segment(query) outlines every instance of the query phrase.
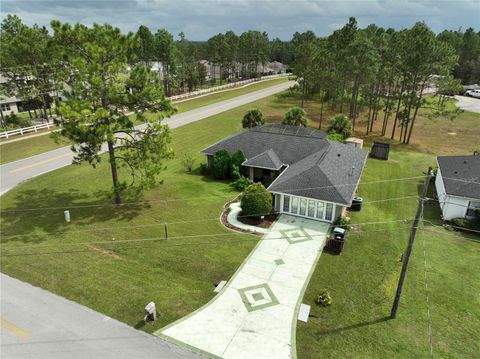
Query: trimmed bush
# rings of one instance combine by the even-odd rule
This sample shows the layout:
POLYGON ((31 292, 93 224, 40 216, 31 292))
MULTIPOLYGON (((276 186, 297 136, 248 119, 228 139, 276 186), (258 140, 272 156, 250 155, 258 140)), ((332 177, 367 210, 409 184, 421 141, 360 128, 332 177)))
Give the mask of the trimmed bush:
POLYGON ((191 172, 193 168, 195 161, 195 159, 189 154, 184 154, 182 160, 182 164, 186 172, 191 172))
POLYGON ((238 191, 244 191, 248 186, 252 184, 252 182, 247 178, 243 176, 239 176, 231 185, 238 191))
POLYGON ((248 111, 247 111, 242 120, 242 127, 245 128, 251 128, 256 126, 263 125, 265 122, 264 116, 260 110, 256 109, 252 109, 248 111))
POLYGON ((241 202, 242 214, 250 216, 259 216, 266 215, 270 213, 272 209, 272 196, 261 183, 255 183, 248 186, 244 191, 242 195, 241 202))
POLYGON ((229 154, 226 150, 223 149, 218 151, 214 154, 211 166, 211 171, 214 177, 217 179, 225 180, 229 176, 231 167, 231 158, 229 154))
POLYGON ((324 307, 328 306, 332 304, 332 299, 327 289, 323 289, 317 296, 317 298, 315 298, 315 303, 320 306, 324 306, 324 307))
POLYGON ((349 120, 347 116, 340 114, 334 116, 329 125, 327 131, 330 135, 330 133, 335 133, 339 134, 344 138, 342 139, 346 139, 351 136, 353 132, 352 128, 352 124, 350 120, 349 120))
POLYGON ((331 140, 332 141, 341 142, 339 143, 344 143, 345 141, 344 137, 340 134, 334 131, 332 131, 328 133, 327 139, 331 140))
POLYGON ((284 119, 282 123, 282 124, 286 125, 301 126, 306 127, 307 123, 306 114, 304 110, 298 107, 292 107, 285 115, 284 119))

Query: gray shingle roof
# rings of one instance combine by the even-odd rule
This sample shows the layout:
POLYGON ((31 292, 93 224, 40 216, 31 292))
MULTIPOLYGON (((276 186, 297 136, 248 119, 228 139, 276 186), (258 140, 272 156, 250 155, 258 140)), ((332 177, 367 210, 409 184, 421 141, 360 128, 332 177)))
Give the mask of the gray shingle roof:
POLYGON ((260 154, 245 161, 242 165, 244 166, 253 167, 264 168, 272 170, 278 170, 282 167, 283 163, 272 149, 268 149, 260 154))
POLYGON ((222 148, 232 154, 241 149, 247 159, 243 164, 253 167, 260 167, 272 169, 279 169, 283 165, 289 165, 269 187, 269 191, 290 194, 347 205, 350 205, 358 184, 367 156, 366 152, 353 146, 343 144, 325 139, 326 135, 323 131, 303 127, 280 125, 264 125, 231 136, 217 143, 202 151, 203 154, 212 155, 222 148))
POLYGON ((442 156, 437 158, 443 181, 446 193, 450 195, 469 198, 480 199, 480 155, 472 156, 442 156))
POLYGON ((361 175, 364 167, 367 156, 365 152, 355 147, 328 140, 329 146, 291 165, 272 183, 268 189, 273 192, 278 192, 323 200, 346 205, 350 205, 353 198, 361 175))

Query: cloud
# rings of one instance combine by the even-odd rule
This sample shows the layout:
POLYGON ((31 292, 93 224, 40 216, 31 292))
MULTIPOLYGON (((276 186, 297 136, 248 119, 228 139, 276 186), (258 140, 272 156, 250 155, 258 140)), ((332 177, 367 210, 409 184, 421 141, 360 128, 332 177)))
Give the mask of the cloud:
POLYGON ((58 1, 44 0, 2 0, 2 18, 9 14, 16 14, 28 25, 36 24, 48 26, 52 19, 71 22, 81 22, 88 25, 107 22, 126 31, 135 31, 142 24, 147 26, 153 31, 159 28, 165 28, 175 35, 183 31, 190 40, 205 40, 217 33, 232 30, 238 33, 251 29, 266 31, 270 36, 288 40, 295 31, 313 30, 317 35, 327 35, 347 22, 350 16, 354 16, 362 27, 372 23, 385 27, 401 28, 410 27, 417 21, 425 21, 436 33, 445 29, 455 29, 479 26, 480 0, 435 1, 391 0, 342 0, 338 1, 306 0, 281 1, 277 0, 147 0, 62 0, 58 1))

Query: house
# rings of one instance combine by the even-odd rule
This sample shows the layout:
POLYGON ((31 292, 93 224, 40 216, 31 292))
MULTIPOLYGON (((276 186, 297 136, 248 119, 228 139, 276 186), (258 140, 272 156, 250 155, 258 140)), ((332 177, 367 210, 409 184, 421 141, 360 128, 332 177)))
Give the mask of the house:
POLYGON ((246 158, 242 165, 244 171, 248 171, 249 176, 252 181, 260 181, 269 184, 268 189, 274 196, 274 207, 276 212, 289 214, 331 222, 344 214, 347 207, 351 206, 367 157, 367 153, 356 147, 333 141, 327 140, 324 132, 315 129, 286 125, 271 124, 255 127, 249 130, 231 136, 217 143, 202 151, 207 157, 207 162, 210 167, 214 153, 225 148, 231 155, 238 150, 242 151, 246 158))
POLYGON ((435 184, 437 194, 444 220, 450 220, 454 218, 473 218, 475 215, 475 210, 480 208, 480 155, 472 155, 468 156, 442 156, 437 158, 438 169, 435 184))

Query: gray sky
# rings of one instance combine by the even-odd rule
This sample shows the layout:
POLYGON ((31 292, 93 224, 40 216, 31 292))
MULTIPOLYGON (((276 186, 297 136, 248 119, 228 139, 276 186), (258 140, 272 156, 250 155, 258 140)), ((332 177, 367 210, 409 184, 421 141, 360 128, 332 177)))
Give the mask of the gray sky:
POLYGON ((65 22, 80 22, 87 25, 107 22, 126 31, 134 31, 142 24, 148 26, 152 32, 159 28, 165 28, 175 35, 183 31, 189 40, 205 40, 217 33, 232 30, 238 34, 250 29, 268 32, 270 38, 278 37, 284 40, 289 40, 294 32, 312 30, 318 35, 327 35, 347 22, 349 16, 355 16, 361 28, 373 22, 379 26, 396 28, 411 27, 416 21, 425 21, 433 31, 439 32, 445 29, 453 29, 473 27, 478 32, 480 21, 480 0, 440 0, 430 1, 416 0, 344 0, 336 1, 314 0, 170 0, 65 0, 56 1, 46 0, 0 0, 2 20, 7 14, 16 14, 28 25, 36 24, 48 26, 52 18, 65 22))

